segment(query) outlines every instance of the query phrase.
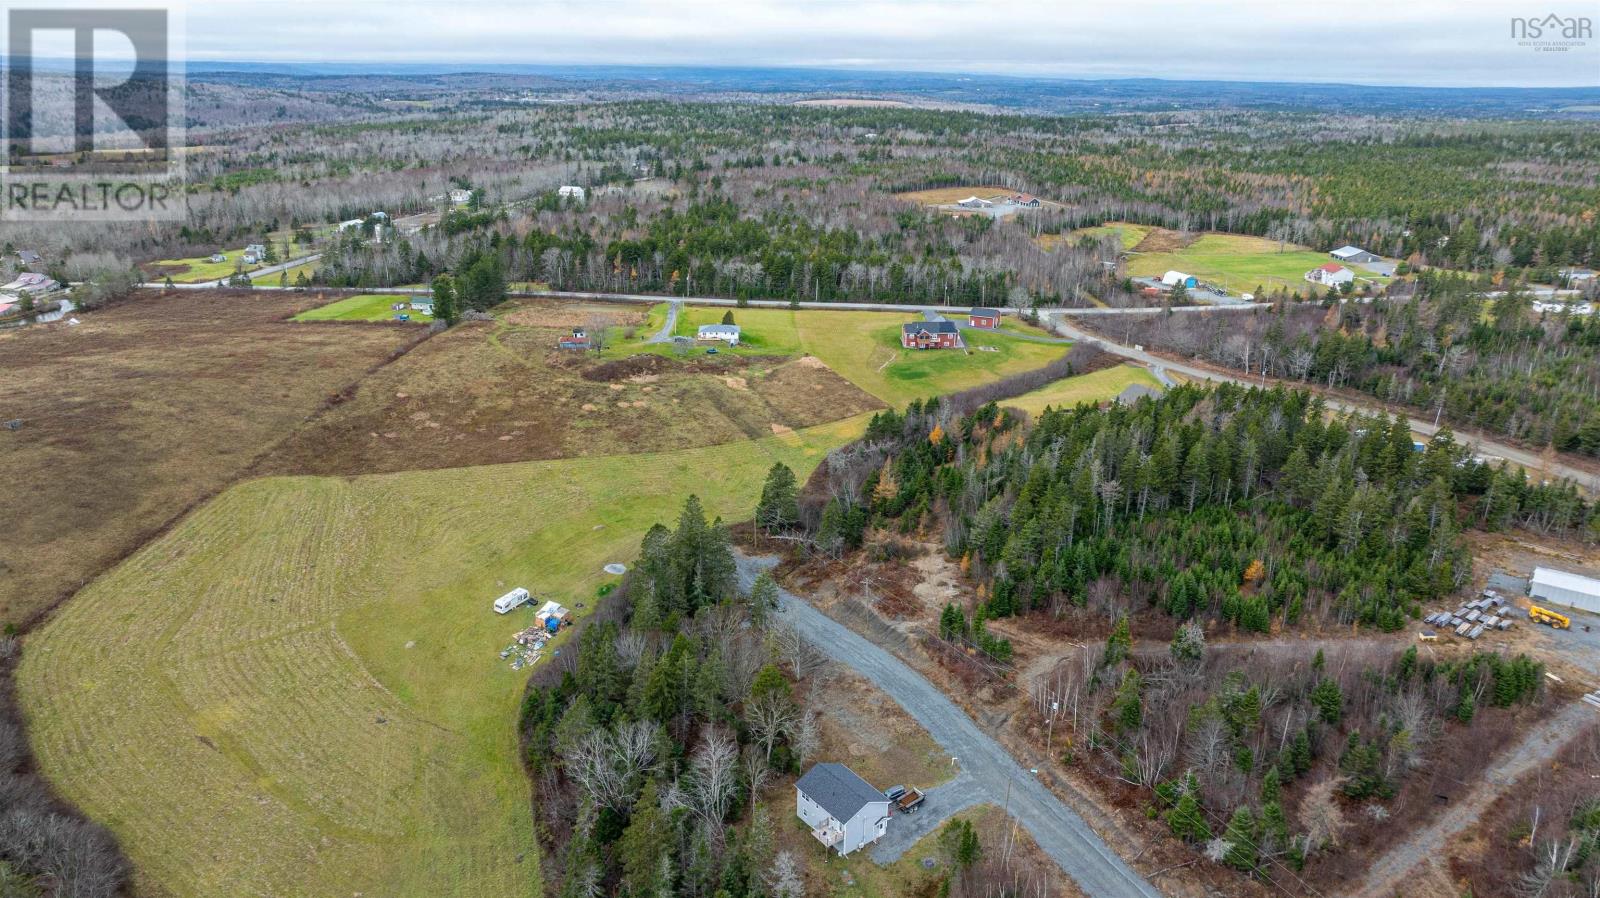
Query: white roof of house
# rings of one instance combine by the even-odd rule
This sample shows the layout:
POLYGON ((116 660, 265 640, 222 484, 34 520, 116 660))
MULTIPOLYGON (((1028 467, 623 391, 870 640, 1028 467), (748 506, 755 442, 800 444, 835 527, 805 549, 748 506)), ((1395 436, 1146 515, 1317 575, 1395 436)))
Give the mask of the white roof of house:
POLYGON ((1352 245, 1347 245, 1331 252, 1331 255, 1338 257, 1344 258, 1368 252, 1368 251, 1352 245))
POLYGON ((738 336, 741 330, 739 325, 719 324, 702 325, 698 327, 697 334, 701 336, 724 335, 738 336))
POLYGON ((565 616, 570 613, 565 607, 554 601, 548 601, 539 609, 538 615, 553 615, 559 617, 565 616))
POLYGON ((1538 567, 1534 572, 1530 585, 1544 585, 1600 597, 1600 580, 1560 570, 1538 567))
POLYGON ((1186 273, 1174 270, 1170 270, 1163 275, 1162 280, 1164 284, 1170 285, 1186 281, 1193 276, 1186 273))

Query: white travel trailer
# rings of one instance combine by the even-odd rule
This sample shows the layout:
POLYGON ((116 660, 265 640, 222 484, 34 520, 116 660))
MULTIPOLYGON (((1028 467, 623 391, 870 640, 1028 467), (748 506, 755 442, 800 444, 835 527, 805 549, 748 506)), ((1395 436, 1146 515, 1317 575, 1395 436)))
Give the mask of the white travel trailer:
POLYGON ((518 587, 509 592, 496 600, 494 606, 496 613, 503 614, 507 613, 519 606, 529 602, 531 598, 530 593, 524 588, 518 587))

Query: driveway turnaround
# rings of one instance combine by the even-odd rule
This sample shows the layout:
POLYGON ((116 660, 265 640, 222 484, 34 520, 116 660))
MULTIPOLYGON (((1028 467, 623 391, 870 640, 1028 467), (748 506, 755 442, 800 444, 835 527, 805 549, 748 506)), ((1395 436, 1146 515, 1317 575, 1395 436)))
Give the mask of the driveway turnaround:
MULTIPOLYGON (((793 626, 833 660, 860 673, 902 706, 956 762, 964 773, 954 783, 970 778, 971 804, 987 802, 1006 807, 1041 847, 1090 898, 1158 898, 1162 894, 1124 863, 1079 816, 1074 813, 923 676, 882 649, 781 587, 779 620, 793 626)), ((741 585, 747 589, 761 571, 773 566, 776 559, 737 557, 741 585)), ((895 818, 890 829, 892 839, 894 826, 907 818, 895 818)))

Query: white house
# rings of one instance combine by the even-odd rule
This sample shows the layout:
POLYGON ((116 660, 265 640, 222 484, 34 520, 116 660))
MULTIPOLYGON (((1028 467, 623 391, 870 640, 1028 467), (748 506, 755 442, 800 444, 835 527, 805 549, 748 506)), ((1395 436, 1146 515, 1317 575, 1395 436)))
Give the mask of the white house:
POLYGON ((1305 273, 1305 281, 1326 286, 1336 286, 1354 281, 1354 274, 1348 269, 1335 263, 1329 263, 1305 273))
POLYGON ((504 614, 531 600, 531 596, 526 588, 517 587, 494 601, 494 611, 499 614, 504 614))
POLYGON ((1378 262, 1382 259, 1377 255, 1352 245, 1347 245, 1330 252, 1332 257, 1346 264, 1360 264, 1378 262))
POLYGON ((835 763, 818 763, 796 782, 797 814, 821 843, 844 856, 883 837, 886 833, 889 816, 889 801, 885 795, 873 787, 844 765, 835 763))
POLYGON ((1560 570, 1537 567, 1530 581, 1529 595, 1536 600, 1575 608, 1600 614, 1600 581, 1587 577, 1560 570))
POLYGON ((354 219, 341 222, 337 226, 337 230, 341 233, 348 230, 361 227, 363 223, 363 219, 354 219))
POLYGON ((579 200, 584 200, 586 195, 585 189, 579 186, 565 185, 559 188, 558 195, 562 198, 569 198, 579 200))
POLYGON ((718 324, 701 325, 697 330, 697 339, 701 341, 719 341, 727 343, 730 347, 739 345, 741 336, 741 329, 738 325, 718 324))
POLYGON ((1162 277, 1162 284, 1169 287, 1181 285, 1188 289, 1192 289, 1198 287, 1198 281, 1196 277, 1176 270, 1169 270, 1162 277))
POLYGON ((457 188, 451 190, 448 195, 451 203, 455 205, 466 205, 472 200, 473 191, 468 189, 457 188))
POLYGON ((428 314, 432 316, 434 308, 434 302, 432 298, 426 297, 413 297, 408 300, 407 305, 409 310, 428 314))

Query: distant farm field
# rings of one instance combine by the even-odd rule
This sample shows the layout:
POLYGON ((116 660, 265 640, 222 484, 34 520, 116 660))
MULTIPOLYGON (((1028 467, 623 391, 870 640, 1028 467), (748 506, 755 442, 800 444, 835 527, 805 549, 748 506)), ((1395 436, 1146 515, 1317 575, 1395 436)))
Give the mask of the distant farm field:
POLYGON ((150 538, 168 521, 231 480, 335 396, 420 334, 401 328, 313 328, 284 321, 310 302, 298 293, 193 291, 143 292, 123 304, 82 316, 77 327, 62 322, 0 332, 6 418, 22 419, 21 428, 0 438, 0 571, 0 622, 20 624, 150 538))
MULTIPOLYGON (((719 322, 728 310, 751 345, 732 352, 722 349, 711 359, 725 359, 742 354, 777 355, 807 354, 825 363, 827 367, 883 402, 896 407, 914 399, 957 391, 1008 375, 1041 367, 1066 350, 1065 345, 1020 338, 1020 326, 1010 323, 998 333, 962 331, 968 350, 906 350, 899 345, 902 324, 923 319, 918 311, 894 312, 685 307, 680 315, 677 333, 691 336, 700 324, 719 322)), ((666 306, 653 308, 649 319, 635 326, 636 338, 610 347, 607 353, 622 356, 642 351, 671 356, 671 347, 640 342, 663 326, 666 306)), ((693 352, 697 358, 705 356, 705 347, 697 345, 693 352)), ((951 309, 951 317, 964 315, 965 309, 951 309)), ((1026 330, 1035 337, 1045 337, 1044 331, 1026 330)))
POLYGON ((1071 408, 1083 402, 1102 402, 1114 399, 1129 386, 1139 384, 1160 389, 1160 382, 1146 369, 1129 365, 1118 365, 1086 374, 1060 380, 1038 390, 1001 403, 1006 406, 1020 408, 1036 418, 1047 408, 1071 408))
MULTIPOLYGON (((1204 281, 1219 284, 1235 293, 1283 289, 1298 293, 1319 292, 1324 289, 1305 282, 1304 273, 1332 261, 1327 254, 1293 244, 1282 245, 1270 239, 1240 235, 1204 234, 1180 249, 1156 252, 1136 251, 1127 258, 1128 275, 1158 277, 1170 270, 1180 270, 1204 281)), ((1385 282, 1358 266, 1348 266, 1360 277, 1370 277, 1378 283, 1385 282)), ((1139 245, 1148 248, 1157 235, 1151 234, 1139 245)))
MULTIPOLYGON (((155 261, 140 266, 149 281, 161 281, 170 278, 173 283, 191 284, 219 280, 233 276, 239 269, 239 259, 244 250, 239 249, 225 252, 227 260, 223 262, 210 262, 209 256, 155 261)), ((248 273, 265 266, 259 264, 244 266, 243 270, 248 273)))
POLYGON ((396 303, 405 302, 408 297, 391 294, 361 294, 340 299, 295 316, 295 321, 396 321, 399 314, 407 314, 411 322, 424 323, 433 321, 430 314, 407 308, 404 312, 397 312, 391 307, 396 303))
POLYGON ((969 186, 965 187, 948 187, 906 192, 895 194, 897 198, 925 205, 945 205, 955 203, 973 196, 983 199, 991 199, 997 196, 1009 196, 1015 194, 1014 190, 1001 186, 969 186))
POLYGON ((642 308, 610 304, 525 299, 500 307, 493 322, 465 323, 433 337, 405 357, 365 380, 348 398, 284 442, 263 467, 275 474, 357 474, 672 450, 769 437, 881 408, 883 403, 813 359, 777 357, 694 357, 679 359, 644 353, 613 358, 557 349, 558 339, 576 327, 617 332, 644 328, 647 316, 642 308))
POLYGON ((862 417, 803 431, 701 449, 351 478, 271 477, 233 487, 79 594, 30 637, 17 680, 41 767, 67 798, 112 829, 134 861, 141 891, 184 898, 236 894, 284 896, 532 896, 542 894, 529 797, 513 724, 526 678, 497 656, 514 631, 531 623, 531 611, 494 615, 491 600, 517 584, 585 612, 612 561, 631 561, 648 526, 673 519, 686 493, 697 491, 712 515, 748 517, 768 466, 783 460, 804 479, 826 452, 861 433, 862 417))
POLYGON ((1131 250, 1144 240, 1152 229, 1147 226, 1123 222, 1112 222, 1104 225, 1077 229, 1066 235, 1067 242, 1075 243, 1086 238, 1096 240, 1106 236, 1116 235, 1124 251, 1131 250))

